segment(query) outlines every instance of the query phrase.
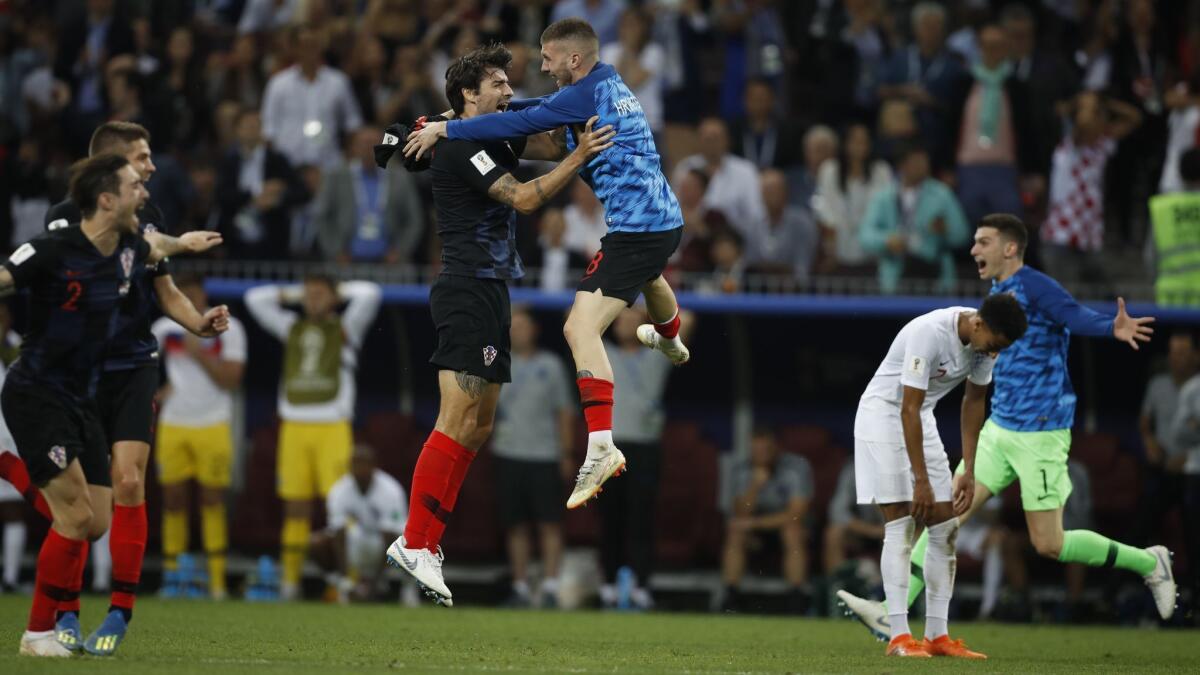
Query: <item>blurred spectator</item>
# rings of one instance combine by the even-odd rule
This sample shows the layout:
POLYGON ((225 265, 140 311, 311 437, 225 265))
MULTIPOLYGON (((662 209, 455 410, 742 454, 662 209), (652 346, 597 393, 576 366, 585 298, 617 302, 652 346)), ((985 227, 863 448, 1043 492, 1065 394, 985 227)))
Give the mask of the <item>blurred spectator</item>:
POLYGON ((822 266, 822 271, 841 275, 862 273, 870 261, 861 244, 859 229, 867 210, 872 195, 892 185, 892 172, 887 163, 875 157, 869 128, 864 124, 854 124, 846 130, 840 157, 826 160, 818 169, 817 188, 813 198, 813 210, 823 231, 825 262, 822 266))
POLYGON ((662 47, 651 41, 652 19, 643 9, 629 8, 622 13, 619 25, 618 40, 602 47, 599 60, 613 65, 640 103, 657 144, 661 145, 660 135, 664 127, 663 106, 663 74, 665 55, 662 47))
MULTIPOLYGON (((655 514, 661 463, 661 440, 665 418, 663 395, 672 367, 670 360, 642 345, 636 334, 638 325, 649 321, 645 311, 639 307, 624 309, 613 325, 614 342, 605 341, 605 349, 614 374, 614 384, 622 393, 614 402, 613 414, 614 444, 621 449, 631 466, 637 466, 638 470, 606 484, 604 497, 599 502, 602 527, 601 561, 603 572, 603 583, 600 592, 602 603, 610 608, 618 603, 618 570, 626 565, 633 570, 633 583, 629 601, 636 609, 651 609, 654 603, 648 585, 654 560, 655 514)), ((689 338, 693 321, 690 313, 680 313, 681 326, 678 336, 685 341, 689 338)))
POLYGON ((347 161, 342 165, 323 174, 321 186, 316 198, 313 223, 321 249, 326 257, 341 262, 359 262, 412 263, 414 252, 426 229, 427 221, 413 175, 395 163, 386 170, 379 169, 375 163, 374 146, 383 136, 382 129, 366 126, 353 133, 348 144, 347 161))
MULTIPOLYGON (((510 42, 505 45, 512 55, 512 62, 507 71, 510 86, 514 93, 513 99, 533 98, 550 93, 555 89, 553 80, 545 74, 540 72, 541 57, 539 52, 522 42, 510 42)), ((661 87, 656 99, 661 104, 662 97, 661 87)), ((624 78, 628 84, 630 78, 624 78)), ((643 100, 644 110, 647 104, 643 100)), ((638 100, 642 100, 640 92, 638 100)), ((661 70, 660 63, 657 70, 661 70)))
POLYGON ((876 91, 880 71, 887 58, 889 49, 887 38, 880 24, 883 17, 882 0, 844 0, 843 5, 846 14, 847 22, 840 35, 842 41, 853 47, 857 58, 856 76, 854 86, 854 106, 860 114, 873 111, 877 102, 876 91))
POLYGON ((36 21, 28 26, 24 35, 25 49, 13 55, 8 63, 9 75, 8 86, 17 88, 17 95, 9 100, 7 91, 4 96, 5 103, 19 109, 15 122, 17 131, 24 134, 32 134, 44 140, 55 138, 57 114, 70 104, 72 94, 68 85, 54 76, 53 68, 56 51, 56 34, 50 21, 36 21))
POLYGON ((1033 173, 1036 152, 1029 146, 1033 139, 1029 121, 1029 96, 1027 88, 1012 75, 1012 64, 1007 60, 1008 50, 1006 34, 999 26, 988 24, 979 29, 980 61, 969 68, 973 81, 961 88, 961 95, 954 104, 954 128, 958 131, 956 155, 957 165, 957 191, 968 221, 974 223, 989 213, 1023 213, 1017 173, 1033 173))
POLYGON ((251 33, 267 33, 277 31, 286 27, 298 18, 302 4, 302 0, 246 0, 237 28, 238 33, 242 34, 251 33))
POLYGON ((724 32, 723 61, 719 112, 725 119, 737 119, 745 114, 742 105, 742 97, 748 78, 764 78, 777 83, 782 81, 785 53, 788 47, 784 31, 784 22, 775 3, 758 0, 727 0, 714 3, 711 10, 715 24, 724 32))
POLYGON ((735 154, 752 162, 758 169, 773 168, 785 169, 800 165, 803 159, 797 151, 801 145, 799 133, 789 121, 778 114, 774 89, 770 82, 762 78, 749 80, 746 85, 743 100, 746 115, 731 128, 732 148, 735 154))
POLYGON ((266 79, 263 73, 259 49, 254 35, 244 35, 236 36, 229 51, 213 54, 209 59, 207 84, 208 90, 207 95, 211 105, 226 101, 233 101, 244 107, 260 108, 262 100, 262 94, 266 84, 266 79))
POLYGON ((707 276, 696 283, 696 291, 703 293, 737 293, 743 291, 746 272, 745 245, 744 239, 734 230, 728 227, 718 227, 711 230, 711 235, 708 239, 709 245, 708 257, 712 266, 707 276))
POLYGON ((1198 145, 1197 140, 1200 136, 1200 67, 1188 81, 1179 83, 1164 94, 1164 103, 1170 112, 1168 120, 1168 143, 1164 162, 1158 187, 1160 193, 1178 192, 1184 189, 1184 181, 1180 174, 1180 160, 1184 153, 1198 145))
POLYGON ((0 183, 0 223, 8 222, 7 240, 0 243, 6 250, 12 250, 40 234, 44 231, 44 217, 52 204, 50 197, 51 177, 41 142, 33 138, 23 138, 16 149, 16 153, 3 158, 0 168, 0 175, 3 179, 0 183))
POLYGON ((236 118, 237 144, 227 150, 219 166, 216 189, 219 229, 225 237, 225 246, 232 257, 246 259, 272 259, 286 256, 290 234, 290 212, 293 207, 309 199, 309 193, 287 158, 264 143, 262 135, 261 116, 257 110, 244 108, 236 118))
POLYGON ((324 529, 313 534, 310 551, 314 560, 325 574, 327 598, 336 599, 339 603, 374 600, 387 590, 388 582, 381 552, 402 533, 407 519, 408 498, 403 487, 395 478, 378 468, 374 448, 364 444, 355 444, 350 460, 349 471, 333 484, 326 498, 327 525, 324 529))
POLYGON ((816 224, 810 211, 788 203, 787 177, 778 169, 769 169, 762 172, 760 180, 766 213, 766 225, 759 234, 760 238, 748 247, 747 264, 755 273, 779 275, 802 286, 807 284, 819 244, 819 235, 816 224))
MULTIPOLYGON (((2 573, 0 577, 0 593, 10 594, 18 592, 21 563, 25 551, 26 535, 25 515, 26 509, 23 494, 5 480, 0 479, 0 525, 2 529, 3 548, 2 573)), ((8 369, 19 355, 21 337, 13 328, 13 319, 10 307, 7 302, 0 302, 0 387, 6 377, 8 369)), ((0 447, 4 448, 0 452, 13 451, 16 447, 4 419, 0 417, 0 447)))
POLYGON ((706 207, 704 203, 704 198, 708 183, 708 175, 700 169, 679 168, 675 172, 673 183, 674 191, 680 204, 684 222, 683 238, 679 247, 679 265, 682 270, 689 272, 710 272, 713 268, 710 252, 713 236, 717 231, 730 229, 723 215, 706 207))
POLYGON ((528 268, 541 269, 540 288, 545 291, 562 291, 574 286, 575 280, 571 275, 572 271, 585 269, 590 259, 567 247, 564 239, 567 228, 562 209, 548 207, 542 212, 537 224, 538 235, 537 244, 531 255, 522 254, 522 258, 525 262, 528 268))
POLYGON ((832 128, 824 125, 816 125, 806 131, 803 138, 803 163, 799 170, 789 171, 790 192, 789 202, 811 211, 813 197, 816 193, 820 167, 823 163, 838 156, 839 148, 839 138, 832 128))
POLYGON ((702 121, 698 129, 701 146, 700 153, 683 159, 678 166, 683 170, 700 170, 710 177, 703 202, 708 209, 720 212, 731 226, 744 238, 753 238, 754 232, 764 224, 765 216, 758 173, 753 163, 729 153, 730 142, 727 128, 724 121, 719 118, 711 117, 702 121))
POLYGON ((362 25, 367 26, 384 41, 389 53, 401 46, 420 42, 422 30, 425 26, 424 15, 417 0, 369 0, 363 16, 362 25))
POLYGON ((310 538, 313 500, 324 499, 349 467, 353 441, 352 424, 357 389, 355 377, 358 353, 381 304, 382 289, 374 283, 355 281, 338 284, 327 276, 309 275, 300 287, 264 285, 251 288, 245 295, 245 307, 260 326, 284 345, 277 409, 282 422, 279 432, 276 489, 284 504, 284 520, 280 540, 282 569, 280 595, 283 600, 299 599, 302 568, 310 538), (284 304, 301 304, 301 312, 285 309, 284 304), (346 307, 339 317, 338 305, 345 302, 346 307))
POLYGON ((1193 608, 1193 620, 1199 622, 1196 616, 1196 609, 1200 604, 1200 561, 1200 527, 1200 375, 1194 375, 1180 390, 1177 411, 1170 430, 1172 442, 1180 451, 1187 453, 1182 468, 1185 489, 1183 514, 1184 524, 1183 538, 1187 543, 1189 578, 1182 582, 1186 585, 1190 585, 1193 608))
POLYGON ((1150 199, 1153 239, 1157 255, 1157 268, 1155 276, 1155 288, 1156 302, 1160 305, 1200 305, 1200 148, 1193 148, 1183 153, 1179 160, 1182 191, 1158 195, 1150 199))
POLYGON ((557 607, 558 576, 563 550, 561 498, 574 473, 575 409, 576 404, 567 367, 559 356, 537 346, 538 327, 527 309, 516 305, 512 313, 511 337, 512 349, 512 381, 501 389, 496 411, 496 424, 491 446, 497 461, 496 466, 500 517, 507 531, 506 540, 512 583, 511 606, 557 607), (542 581, 536 595, 532 592, 528 570, 533 548, 532 528, 536 528, 542 563, 542 581))
POLYGON ((603 208, 592 189, 580 179, 576 179, 571 187, 570 202, 562 212, 565 223, 565 232, 563 236, 563 244, 566 249, 589 260, 599 251, 602 237, 607 233, 608 227, 603 208))
POLYGON ((188 172, 172 154, 162 153, 154 156, 156 170, 146 184, 155 205, 159 207, 163 217, 162 229, 171 234, 178 234, 196 198, 196 191, 188 172))
POLYGON ((379 107, 376 115, 377 123, 387 126, 396 121, 408 123, 420 116, 442 112, 449 107, 442 92, 435 86, 430 67, 428 55, 418 46, 410 45, 397 50, 388 84, 389 95, 379 107))
POLYGON ((158 142, 169 149, 178 146, 189 150, 207 136, 210 123, 203 68, 196 47, 193 33, 189 27, 178 27, 171 32, 167 42, 163 77, 166 99, 165 103, 166 112, 170 117, 171 123, 168 127, 170 135, 158 142))
POLYGON ((667 122, 695 124, 704 112, 707 87, 704 77, 708 61, 718 62, 719 55, 712 48, 712 24, 700 0, 656 0, 655 42, 662 44, 664 49, 664 117, 667 122))
POLYGON ((1119 21, 1116 2, 1105 1, 1099 3, 1087 18, 1082 28, 1082 36, 1080 48, 1074 55, 1077 68, 1081 71, 1081 86, 1083 90, 1099 92, 1107 89, 1110 85, 1113 66, 1112 49, 1119 35, 1119 21))
MULTIPOLYGON (((241 388, 247 349, 245 329, 239 320, 230 316, 229 330, 213 338, 197 338, 168 317, 161 317, 150 328, 164 356, 166 380, 156 399, 161 406, 155 447, 163 498, 162 541, 164 564, 164 586, 168 594, 183 595, 195 580, 181 578, 178 557, 189 551, 189 513, 192 502, 188 482, 194 480, 198 487, 203 545, 207 560, 209 595, 215 599, 226 598, 226 560, 228 545, 228 524, 225 504, 235 455, 231 425, 235 417, 233 394, 241 388)), ((176 280, 178 287, 199 311, 207 311, 209 303, 201 277, 180 275, 176 280)))
POLYGON ((619 26, 625 3, 621 0, 557 0, 551 13, 550 21, 554 22, 567 18, 577 17, 585 19, 594 28, 602 47, 617 41, 619 37, 619 26))
POLYGON ((381 118, 379 114, 393 92, 387 82, 387 55, 382 41, 367 30, 363 30, 354 36, 354 42, 346 63, 345 72, 352 84, 357 102, 364 118, 369 123, 385 126, 395 121, 381 118))
POLYGON ((1155 375, 1148 384, 1143 400, 1139 424, 1145 455, 1145 471, 1139 509, 1138 544, 1148 545, 1174 508, 1183 504, 1184 489, 1183 470, 1188 458, 1187 449, 1176 444, 1171 432, 1178 411, 1180 390, 1200 369, 1200 361, 1194 335, 1185 329, 1172 332, 1168 341, 1167 361, 1168 372, 1155 375))
POLYGON ((884 531, 882 517, 879 509, 871 505, 857 503, 853 460, 846 462, 839 475, 837 485, 828 508, 828 523, 823 538, 823 562, 825 575, 832 575, 846 560, 860 557, 877 558, 884 531))
POLYGON ((323 64, 323 48, 316 33, 311 27, 302 26, 291 31, 291 47, 298 63, 277 73, 267 82, 262 111, 262 124, 264 137, 295 166, 310 164, 323 168, 332 168, 340 162, 339 137, 361 127, 362 120, 349 79, 340 71, 323 64))
POLYGON ((1067 107, 1068 125, 1060 144, 1054 152, 1049 191, 1048 216, 1041 228, 1041 259, 1046 272, 1064 284, 1085 280, 1099 282, 1107 278, 1103 263, 1093 255, 1102 249, 1104 240, 1104 172, 1118 140, 1128 135, 1140 124, 1141 116, 1137 109, 1126 103, 1106 99, 1094 92, 1083 92, 1075 97, 1067 107))
POLYGON ((910 19, 913 35, 913 44, 894 53, 884 68, 877 94, 882 99, 901 99, 915 107, 917 121, 921 136, 938 171, 951 166, 953 139, 956 131, 951 124, 950 114, 954 96, 966 74, 956 58, 945 46, 946 26, 946 11, 941 5, 931 2, 920 2, 912 10, 910 19))
POLYGON ((899 154, 899 174, 897 184, 873 195, 860 228, 861 243, 865 252, 878 258, 878 275, 881 291, 885 293, 896 293, 901 279, 936 279, 938 289, 943 293, 952 289, 955 276, 955 248, 964 245, 970 238, 971 232, 955 196, 946 185, 930 176, 930 159, 926 150, 919 145, 910 145, 899 154))
POLYGON ((138 124, 146 128, 154 138, 162 137, 166 148, 170 147, 167 125, 161 116, 151 114, 153 111, 144 106, 147 85, 144 77, 131 65, 122 65, 122 60, 112 60, 107 67, 105 79, 109 108, 108 120, 130 122, 138 124))
POLYGON ((723 611, 738 611, 743 609, 738 587, 745 572, 748 553, 763 548, 762 535, 778 539, 782 561, 783 575, 789 586, 789 610, 794 613, 805 613, 808 605, 808 511, 814 490, 812 470, 808 461, 801 455, 782 452, 774 433, 764 429, 756 429, 751 439, 750 456, 733 467, 733 503, 729 506, 721 569, 724 590, 723 611))
POLYGON ((86 155, 87 143, 93 130, 107 119, 107 108, 104 98, 104 66, 109 59, 116 55, 133 53, 135 48, 133 31, 128 17, 115 12, 115 0, 87 0, 83 7, 73 7, 64 13, 65 21, 58 26, 54 76, 71 87, 71 104, 66 127, 71 143, 71 155, 76 156, 86 155))

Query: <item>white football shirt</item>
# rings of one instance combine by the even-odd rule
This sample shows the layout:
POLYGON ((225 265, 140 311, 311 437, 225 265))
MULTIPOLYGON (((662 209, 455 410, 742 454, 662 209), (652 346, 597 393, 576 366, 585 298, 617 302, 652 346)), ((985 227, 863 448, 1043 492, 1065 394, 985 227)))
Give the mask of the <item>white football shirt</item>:
POLYGON ((396 479, 382 470, 376 469, 373 474, 370 486, 365 494, 361 492, 352 475, 348 473, 335 482, 327 497, 327 521, 329 530, 340 530, 352 522, 363 530, 374 532, 389 532, 402 533, 407 519, 407 497, 404 489, 396 479))
POLYGON ((861 397, 855 423, 855 437, 867 441, 904 442, 900 414, 904 386, 927 391, 921 411, 923 431, 927 439, 937 435, 933 411, 938 401, 965 379, 979 385, 990 385, 995 358, 973 350, 958 335, 958 319, 962 313, 976 311, 967 307, 950 307, 925 314, 912 320, 898 333, 885 357, 861 397))
MULTIPOLYGON (((160 416, 162 422, 173 425, 189 427, 204 427, 230 422, 233 411, 233 393, 218 386, 195 358, 188 353, 183 342, 187 330, 166 316, 154 322, 151 330, 158 342, 166 364, 167 377, 172 392, 164 401, 160 416)), ((217 337, 200 339, 203 349, 225 361, 244 363, 246 359, 246 335, 242 323, 231 316, 229 329, 217 337)))

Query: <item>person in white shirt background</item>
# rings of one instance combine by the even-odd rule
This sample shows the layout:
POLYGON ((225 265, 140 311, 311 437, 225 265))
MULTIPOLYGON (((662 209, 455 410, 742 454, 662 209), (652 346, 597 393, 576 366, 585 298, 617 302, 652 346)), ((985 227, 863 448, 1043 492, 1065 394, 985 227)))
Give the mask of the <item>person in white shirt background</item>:
MULTIPOLYGON (((165 571, 163 596, 171 597, 183 594, 194 585, 188 558, 180 560, 189 545, 189 482, 194 480, 199 488, 203 547, 206 555, 210 597, 221 600, 227 596, 225 572, 228 537, 226 498, 231 479, 234 445, 231 427, 234 417, 234 393, 240 386, 246 362, 246 331, 239 320, 230 316, 228 331, 213 338, 197 338, 170 318, 162 317, 150 327, 164 357, 167 380, 158 397, 161 404, 155 453, 163 495, 162 539, 165 571)), ((177 275, 176 285, 200 311, 206 311, 210 304, 199 276, 177 275)))
MULTIPOLYGON (((21 560, 26 541, 25 511, 23 495, 7 481, 0 479, 0 521, 3 525, 3 573, 0 579, 0 593, 14 593, 18 587, 21 560)), ((0 302, 0 386, 2 386, 9 366, 18 358, 21 337, 13 330, 11 309, 6 302, 0 302)), ((4 420, 0 416, 0 452, 10 452, 16 455, 17 449, 4 420)))

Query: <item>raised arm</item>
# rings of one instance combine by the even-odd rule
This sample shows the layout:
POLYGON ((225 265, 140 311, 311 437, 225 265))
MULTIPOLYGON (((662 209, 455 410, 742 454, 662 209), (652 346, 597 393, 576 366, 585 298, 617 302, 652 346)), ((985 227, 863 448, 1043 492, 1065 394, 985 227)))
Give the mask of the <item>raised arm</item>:
POLYGON ((198 230, 185 233, 178 238, 155 231, 142 233, 144 238, 152 249, 147 261, 154 263, 166 258, 185 253, 198 253, 206 251, 222 243, 222 235, 218 232, 203 230, 198 230))
POLYGON ((1066 326, 1074 333, 1095 337, 1112 337, 1128 344, 1137 351, 1139 342, 1148 342, 1154 331, 1150 324, 1155 320, 1151 317, 1134 318, 1127 315, 1123 298, 1118 298, 1118 313, 1114 318, 1081 305, 1064 289, 1056 283, 1050 282, 1039 288, 1036 297, 1036 304, 1049 314, 1055 321, 1066 326))
POLYGON ((378 312, 382 299, 382 290, 378 284, 365 281, 349 281, 340 283, 338 288, 339 296, 349 302, 342 316, 342 323, 346 333, 356 348, 361 346, 365 334, 378 312))
POLYGON ((283 287, 272 285, 264 285, 250 289, 245 296, 245 304, 251 316, 269 333, 278 339, 285 340, 289 331, 296 320, 296 314, 282 308, 283 287))
POLYGON ((575 150, 547 174, 525 183, 519 181, 509 173, 496 180, 488 190, 488 195, 495 200, 507 204, 524 214, 533 213, 569 184, 578 170, 584 166, 590 158, 611 146, 611 138, 615 133, 609 125, 593 132, 592 125, 598 118, 593 116, 588 122, 575 150))

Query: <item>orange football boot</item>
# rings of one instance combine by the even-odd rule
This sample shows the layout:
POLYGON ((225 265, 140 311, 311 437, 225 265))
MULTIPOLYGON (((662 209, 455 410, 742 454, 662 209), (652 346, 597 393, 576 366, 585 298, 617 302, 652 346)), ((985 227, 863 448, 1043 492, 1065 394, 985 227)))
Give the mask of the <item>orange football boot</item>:
POLYGON ((970 659, 984 660, 988 658, 985 654, 971 650, 967 647, 962 639, 952 639, 946 634, 933 640, 925 639, 923 645, 926 652, 933 656, 941 656, 970 659))
POLYGON ((931 654, 927 651, 925 643, 914 639, 912 635, 906 633, 893 638, 889 643, 886 652, 887 656, 930 658, 931 654))

